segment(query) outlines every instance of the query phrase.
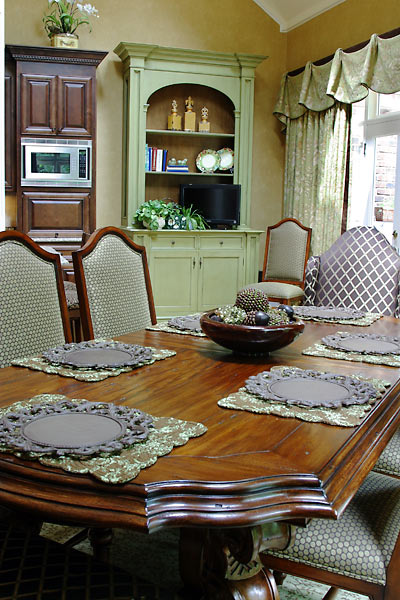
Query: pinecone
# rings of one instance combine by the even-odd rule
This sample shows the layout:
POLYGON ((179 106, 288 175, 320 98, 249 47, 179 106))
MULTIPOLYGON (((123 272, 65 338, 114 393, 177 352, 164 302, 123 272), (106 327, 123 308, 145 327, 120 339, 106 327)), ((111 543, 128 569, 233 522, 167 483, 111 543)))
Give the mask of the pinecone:
POLYGON ((286 312, 283 310, 276 308, 271 308, 267 311, 271 319, 270 320, 269 325, 286 324, 290 322, 290 320, 286 312))
POLYGON ((246 288, 238 293, 236 300, 235 305, 241 308, 246 311, 246 313, 253 311, 260 311, 267 312, 269 306, 268 297, 266 293, 260 290, 253 288, 246 288))
POLYGON ((221 318, 224 323, 231 324, 235 324, 239 325, 242 324, 246 316, 246 312, 237 306, 227 305, 228 306, 221 307, 215 310, 215 314, 221 318))
POLYGON ((256 324, 255 316, 257 312, 258 311, 254 310, 246 313, 246 317, 243 323, 243 325, 251 326, 255 326, 256 324))

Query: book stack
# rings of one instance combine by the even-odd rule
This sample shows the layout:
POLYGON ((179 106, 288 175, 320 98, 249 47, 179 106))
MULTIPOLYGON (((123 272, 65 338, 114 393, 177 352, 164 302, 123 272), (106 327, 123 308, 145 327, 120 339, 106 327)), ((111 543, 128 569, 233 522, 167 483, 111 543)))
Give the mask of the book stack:
POLYGON ((167 165, 166 170, 167 172, 184 173, 189 171, 188 165, 178 165, 174 164, 176 165, 167 165))
POLYGON ((168 152, 167 150, 149 146, 146 143, 145 152, 145 168, 146 172, 150 171, 161 172, 166 171, 167 165, 167 156, 168 152))

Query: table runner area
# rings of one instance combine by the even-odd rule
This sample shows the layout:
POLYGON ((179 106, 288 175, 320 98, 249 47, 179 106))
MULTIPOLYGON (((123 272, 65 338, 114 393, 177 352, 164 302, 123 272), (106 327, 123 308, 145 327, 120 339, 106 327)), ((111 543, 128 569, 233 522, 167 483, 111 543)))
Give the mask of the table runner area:
MULTIPOLYGON (((372 354, 360 353, 352 351, 347 351, 329 347, 320 340, 320 341, 302 351, 302 354, 311 356, 359 362, 363 362, 378 365, 382 365, 396 367, 400 367, 400 355, 392 354, 372 354)), ((336 332, 339 334, 346 333, 344 332, 336 332)))
MULTIPOLYGON (((391 383, 380 379, 367 378, 361 375, 352 375, 353 379, 369 383, 377 390, 377 397, 372 403, 363 405, 353 405, 348 407, 334 408, 326 408, 320 407, 314 408, 307 408, 293 405, 289 405, 272 400, 265 400, 250 393, 243 387, 236 392, 218 401, 220 407, 238 410, 242 410, 260 414, 270 414, 283 417, 297 418, 309 422, 319 422, 331 425, 349 427, 353 427, 359 425, 373 405, 385 392, 387 388, 391 386, 391 383)), ((282 371, 288 367, 275 366, 270 371, 282 371)))
MULTIPOLYGON (((78 459, 69 457, 53 458, 37 452, 24 453, 13 451, 3 445, 0 445, 0 452, 7 453, 11 452, 17 456, 37 460, 44 465, 61 468, 67 472, 89 474, 106 483, 113 484, 125 483, 135 478, 141 470, 154 464, 158 458, 167 454, 175 447, 185 445, 192 438, 201 436, 208 430, 202 423, 184 421, 170 417, 158 417, 152 416, 154 428, 151 430, 146 441, 136 443, 131 447, 123 450, 118 453, 86 458, 82 457, 78 459)), ((37 404, 49 404, 69 399, 65 396, 58 394, 40 394, 30 399, 18 402, 0 410, 0 418, 11 412, 21 410, 37 404)), ((86 402, 82 399, 70 399, 74 402, 86 402)))
MULTIPOLYGON (((50 363, 41 356, 37 357, 29 357, 18 359, 12 361, 12 366, 23 367, 44 372, 48 374, 53 374, 65 377, 71 377, 79 381, 92 382, 98 382, 106 379, 111 376, 117 376, 123 373, 128 373, 135 369, 145 365, 150 365, 159 360, 162 360, 176 355, 175 351, 164 349, 159 349, 148 347, 153 351, 152 359, 139 364, 133 367, 125 367, 101 368, 103 369, 75 367, 65 365, 50 363)), ((96 342, 103 340, 93 340, 96 342)))

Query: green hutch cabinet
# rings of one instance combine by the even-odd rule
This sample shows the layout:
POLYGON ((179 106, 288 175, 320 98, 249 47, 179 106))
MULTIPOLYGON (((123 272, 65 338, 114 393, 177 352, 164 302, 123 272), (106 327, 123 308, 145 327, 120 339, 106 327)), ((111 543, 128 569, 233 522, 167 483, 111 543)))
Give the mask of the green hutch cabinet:
POLYGON ((262 232, 249 229, 251 196, 254 85, 255 67, 267 57, 259 55, 218 53, 141 44, 121 42, 114 51, 123 61, 124 83, 123 161, 122 225, 136 242, 146 247, 158 318, 211 309, 217 306, 234 302, 237 290, 245 284, 258 280, 259 236, 262 232), (154 231, 134 229, 133 222, 136 209, 144 200, 167 198, 178 202, 181 183, 241 183, 241 223, 237 230, 177 231, 166 230, 154 231), (169 158, 187 158, 190 171, 183 173, 145 171, 145 151, 146 145, 167 150, 169 158), (196 166, 196 158, 203 149, 217 150, 230 147, 234 152, 234 167, 232 171, 200 172, 196 166), (207 106, 211 131, 184 131, 185 99, 190 96, 194 100, 193 109, 199 122, 201 109, 207 106), (177 113, 182 116, 182 131, 166 129, 173 99, 178 103, 177 113))

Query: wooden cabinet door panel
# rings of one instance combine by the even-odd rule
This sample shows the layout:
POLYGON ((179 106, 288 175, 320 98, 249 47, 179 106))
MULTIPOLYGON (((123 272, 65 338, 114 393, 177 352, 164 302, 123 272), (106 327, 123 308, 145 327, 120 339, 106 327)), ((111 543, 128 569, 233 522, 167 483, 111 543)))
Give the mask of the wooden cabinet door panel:
POLYGON ((192 251, 179 251, 175 252, 161 251, 151 251, 150 260, 150 274, 157 314, 160 317, 164 317, 188 314, 196 312, 197 302, 197 253, 192 251))
POLYGON ((86 136, 92 134, 92 104, 93 100, 92 93, 92 83, 93 81, 91 77, 72 77, 58 76, 58 125, 57 123, 58 134, 72 136, 86 136))
POLYGON ((56 75, 39 75, 21 74, 21 109, 20 130, 21 134, 55 135, 56 131, 56 75))
POLYGON ((5 191, 15 191, 16 187, 16 159, 15 136, 15 104, 14 81, 12 75, 6 73, 4 83, 5 103, 4 107, 5 127, 5 191))
POLYGON ((199 259, 199 283, 198 306, 198 311, 206 311, 229 304, 234 304, 237 293, 244 284, 244 256, 242 252, 211 252, 202 253, 199 259))
POLYGON ((72 232, 79 236, 85 231, 89 231, 89 211, 90 193, 68 193, 24 192, 22 197, 23 215, 23 231, 33 237, 43 235, 61 236, 72 232))

